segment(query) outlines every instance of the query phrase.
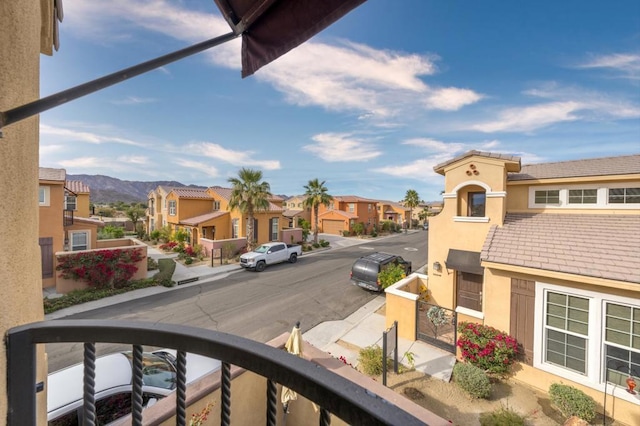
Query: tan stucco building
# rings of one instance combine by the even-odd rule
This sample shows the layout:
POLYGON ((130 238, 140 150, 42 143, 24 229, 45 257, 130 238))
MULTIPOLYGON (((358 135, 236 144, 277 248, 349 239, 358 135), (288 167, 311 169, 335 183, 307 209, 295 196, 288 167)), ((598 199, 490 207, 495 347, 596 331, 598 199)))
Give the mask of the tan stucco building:
POLYGON ((457 311, 458 320, 482 323, 507 332, 518 340, 524 353, 515 377, 546 392, 552 383, 561 382, 575 386, 594 398, 602 410, 605 403, 609 415, 628 424, 640 423, 640 398, 626 392, 625 380, 630 375, 640 382, 640 155, 582 160, 521 166, 519 157, 471 151, 435 167, 435 171, 445 177, 444 207, 440 214, 429 219, 428 287, 430 302, 457 311))

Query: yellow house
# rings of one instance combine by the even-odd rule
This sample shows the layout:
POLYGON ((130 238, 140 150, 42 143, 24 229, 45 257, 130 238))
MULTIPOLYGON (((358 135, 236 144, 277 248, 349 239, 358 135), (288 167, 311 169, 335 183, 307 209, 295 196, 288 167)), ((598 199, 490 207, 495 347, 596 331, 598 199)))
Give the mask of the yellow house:
MULTIPOLYGON (((353 233, 353 228, 356 223, 360 223, 364 224, 366 233, 370 232, 374 226, 377 226, 378 222, 377 201, 356 196, 349 195, 347 196, 334 196, 332 201, 329 206, 320 205, 318 211, 318 225, 320 232, 334 234, 342 234, 345 232, 353 233)), ((315 224, 314 214, 312 209, 311 216, 311 223, 315 224)))
POLYGON ((640 155, 623 156, 521 166, 520 157, 471 151, 434 167, 435 171, 445 177, 444 207, 440 214, 430 218, 428 265, 428 285, 430 302, 456 311, 458 320, 482 323, 507 332, 517 339, 523 350, 523 358, 515 373, 516 378, 546 392, 551 384, 559 382, 575 386, 591 396, 615 418, 630 425, 640 423, 640 398, 626 391, 625 379, 631 375, 640 383, 640 155))
POLYGON ((169 192, 175 188, 172 187, 159 186, 148 193, 148 205, 146 213, 146 223, 147 233, 150 233, 167 225, 167 219, 168 208, 166 198, 169 192))
POLYGON ((66 173, 65 169, 45 168, 40 167, 39 172, 39 244, 41 252, 42 278, 42 288, 56 287, 55 252, 84 250, 96 248, 98 228, 105 226, 99 221, 88 219, 88 200, 89 188, 82 183, 66 181, 66 173), (83 217, 73 214, 81 211, 87 215, 83 217))
POLYGON ((303 219, 309 223, 311 219, 311 208, 307 207, 304 207, 304 202, 307 197, 303 195, 299 195, 288 198, 284 202, 284 210, 283 215, 289 222, 288 226, 291 228, 299 227, 299 220, 303 219))
POLYGON ((65 198, 64 202, 66 211, 73 211, 75 217, 90 218, 90 190, 89 186, 80 181, 69 181, 67 180, 65 184, 65 198))
MULTIPOLYGON (((407 223, 409 222, 411 213, 409 208, 402 205, 398 203, 391 201, 381 200, 377 200, 377 207, 378 217, 379 221, 391 221, 401 225, 406 222, 407 223)), ((418 209, 414 209, 414 213, 418 209)))

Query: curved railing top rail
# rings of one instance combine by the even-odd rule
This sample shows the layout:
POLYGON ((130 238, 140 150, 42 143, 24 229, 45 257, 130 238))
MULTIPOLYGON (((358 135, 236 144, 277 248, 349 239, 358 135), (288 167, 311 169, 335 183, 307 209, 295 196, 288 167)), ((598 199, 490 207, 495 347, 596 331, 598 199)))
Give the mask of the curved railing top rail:
POLYGON ((183 325, 114 320, 58 320, 28 324, 8 330, 6 341, 7 345, 9 398, 9 418, 25 420, 35 415, 35 345, 43 343, 81 342, 121 343, 170 348, 214 358, 246 369, 294 390, 350 424, 378 424, 425 425, 422 421, 359 385, 322 367, 281 350, 249 339, 221 332, 183 325), (22 404, 11 404, 22 399, 22 404), (32 382, 32 388, 25 385, 32 382))

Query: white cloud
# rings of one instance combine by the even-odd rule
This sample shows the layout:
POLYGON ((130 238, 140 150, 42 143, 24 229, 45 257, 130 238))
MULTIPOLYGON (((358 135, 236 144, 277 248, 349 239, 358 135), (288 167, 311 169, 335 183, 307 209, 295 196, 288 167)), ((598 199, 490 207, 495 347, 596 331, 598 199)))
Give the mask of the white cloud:
POLYGON ((434 139, 428 138, 414 138, 402 142, 402 144, 415 146, 427 149, 427 150, 431 151, 447 153, 457 152, 463 150, 465 145, 461 143, 451 143, 440 141, 434 139))
POLYGON ((113 104, 120 105, 133 105, 151 103, 157 102, 157 99, 153 98, 141 98, 132 96, 128 96, 127 98, 120 100, 116 100, 112 101, 113 104))
POLYGON ((148 157, 131 155, 132 156, 121 156, 117 158, 117 161, 123 163, 138 165, 146 165, 150 163, 148 157))
POLYGON ((477 102, 483 98, 483 96, 469 89, 462 89, 450 87, 450 88, 435 89, 431 93, 427 95, 424 101, 425 106, 429 109, 438 109, 448 111, 456 111, 463 107, 477 102))
POLYGON ((326 133, 313 136, 312 140, 316 143, 303 146, 303 149, 312 153, 327 162, 360 162, 369 160, 379 156, 383 153, 375 149, 370 142, 355 138, 351 134, 345 133, 326 133))
POLYGON ((217 169, 210 164, 182 159, 178 159, 174 162, 180 166, 181 166, 191 170, 197 170, 211 177, 218 177, 219 173, 217 169))
POLYGON ((636 79, 640 79, 640 54, 632 53, 618 53, 616 54, 612 54, 595 56, 589 61, 578 65, 578 68, 600 68, 609 69, 620 72, 625 77, 636 80, 636 79))
POLYGON ((408 164, 393 166, 389 166, 373 169, 374 172, 376 172, 407 179, 413 179, 421 181, 427 181, 438 175, 433 170, 434 166, 451 158, 451 156, 447 154, 443 154, 414 161, 408 164))
POLYGON ((575 114, 584 107, 581 103, 569 101, 567 102, 556 102, 524 107, 508 108, 499 113, 499 118, 496 120, 473 125, 471 129, 487 133, 494 132, 527 132, 561 122, 572 121, 578 120, 579 116, 575 114))
POLYGON ((41 144, 40 144, 39 148, 39 152, 40 156, 45 155, 49 155, 54 153, 63 151, 65 149, 64 145, 54 144, 47 145, 41 144))
POLYGON ((40 134, 55 137, 60 141, 69 142, 84 142, 94 144, 112 143, 144 147, 145 144, 128 139, 115 136, 103 135, 96 133, 79 130, 57 127, 44 124, 40 124, 40 134))
POLYGON ((260 160, 255 158, 260 156, 252 151, 242 150, 244 151, 235 151, 227 149, 217 144, 206 142, 197 142, 186 145, 182 151, 191 151, 192 154, 202 155, 229 163, 236 166, 255 166, 267 170, 276 170, 281 168, 280 162, 276 160, 260 160))
POLYGON ((103 158, 93 157, 81 157, 73 159, 59 161, 60 165, 66 168, 84 169, 93 168, 103 168, 107 167, 112 168, 112 165, 103 158))

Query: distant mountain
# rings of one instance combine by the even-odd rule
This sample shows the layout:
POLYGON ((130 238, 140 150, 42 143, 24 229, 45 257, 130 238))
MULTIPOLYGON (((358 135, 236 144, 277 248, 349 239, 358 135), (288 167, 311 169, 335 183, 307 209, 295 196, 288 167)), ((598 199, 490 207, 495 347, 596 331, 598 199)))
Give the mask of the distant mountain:
POLYGON ((97 204, 108 203, 120 201, 127 203, 138 202, 147 203, 148 193, 160 185, 170 187, 179 187, 206 188, 194 185, 186 185, 176 181, 128 181, 102 175, 87 175, 83 174, 73 175, 67 174, 66 179, 71 180, 80 181, 89 186, 90 190, 90 199, 92 203, 97 204))

